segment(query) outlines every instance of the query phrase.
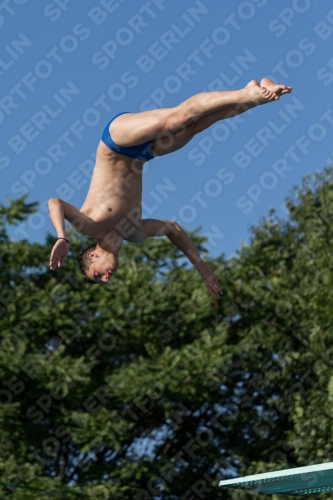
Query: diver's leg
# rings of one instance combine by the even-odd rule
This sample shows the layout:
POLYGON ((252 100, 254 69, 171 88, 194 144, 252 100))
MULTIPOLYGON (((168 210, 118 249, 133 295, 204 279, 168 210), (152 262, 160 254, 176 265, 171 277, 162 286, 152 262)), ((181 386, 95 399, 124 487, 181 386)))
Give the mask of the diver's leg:
POLYGON ((277 98, 276 94, 258 85, 248 85, 242 89, 233 91, 221 91, 205 92, 195 95, 173 108, 167 108, 147 111, 135 114, 131 113, 122 114, 113 121, 110 126, 110 134, 112 138, 119 146, 128 147, 137 145, 169 135, 183 129, 205 115, 220 111, 227 107, 239 105, 240 106, 255 106, 270 102, 277 98))
MULTIPOLYGON (((248 104, 240 104, 228 106, 219 110, 204 115, 178 131, 156 139, 153 145, 153 151, 156 156, 160 156, 165 155, 180 149, 184 146, 197 134, 208 128, 218 121, 233 117, 241 114, 258 105, 254 103, 250 103, 248 104)), ((259 83, 252 79, 247 85, 247 87, 255 86, 259 87, 259 83)))

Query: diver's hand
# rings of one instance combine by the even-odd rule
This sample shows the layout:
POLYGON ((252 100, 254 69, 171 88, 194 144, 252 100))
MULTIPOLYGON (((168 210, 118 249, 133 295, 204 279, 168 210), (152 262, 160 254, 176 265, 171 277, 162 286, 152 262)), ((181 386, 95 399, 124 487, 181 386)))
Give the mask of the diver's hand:
POLYGON ((209 266, 208 264, 202 263, 199 268, 197 268, 201 276, 208 291, 214 299, 219 299, 223 292, 217 278, 209 266))
POLYGON ((68 242, 66 240, 62 239, 58 239, 53 247, 50 258, 50 270, 54 270, 58 267, 61 267, 69 251, 70 246, 68 242))

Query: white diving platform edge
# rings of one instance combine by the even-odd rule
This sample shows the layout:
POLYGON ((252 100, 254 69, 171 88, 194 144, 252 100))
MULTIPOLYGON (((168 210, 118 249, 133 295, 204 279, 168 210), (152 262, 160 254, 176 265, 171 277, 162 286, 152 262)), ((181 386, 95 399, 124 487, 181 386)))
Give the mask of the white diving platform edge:
POLYGON ((333 462, 320 464, 254 475, 220 481, 219 486, 223 488, 229 488, 246 490, 252 492, 271 494, 279 494, 283 496, 298 496, 326 492, 333 491, 333 462))

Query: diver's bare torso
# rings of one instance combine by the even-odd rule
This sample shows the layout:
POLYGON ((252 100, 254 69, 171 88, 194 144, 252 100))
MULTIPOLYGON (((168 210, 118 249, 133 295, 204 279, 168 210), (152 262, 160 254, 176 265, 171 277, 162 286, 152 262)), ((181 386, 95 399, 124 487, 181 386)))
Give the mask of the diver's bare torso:
MULTIPOLYGON (((139 241, 142 237, 142 211, 141 207, 142 191, 142 180, 143 162, 112 152, 101 140, 96 151, 96 161, 88 193, 80 211, 83 215, 84 225, 80 231, 82 234, 86 234, 98 240, 102 239, 112 230, 118 230, 126 241, 139 241)), ((73 224, 74 230, 78 228, 73 224)))

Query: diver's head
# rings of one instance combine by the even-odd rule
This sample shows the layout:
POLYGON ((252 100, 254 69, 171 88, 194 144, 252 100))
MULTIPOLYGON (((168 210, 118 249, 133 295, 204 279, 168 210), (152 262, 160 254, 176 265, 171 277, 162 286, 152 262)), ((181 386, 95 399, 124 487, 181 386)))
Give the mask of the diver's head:
POLYGON ((117 254, 108 252, 102 249, 98 243, 98 242, 85 247, 80 250, 77 257, 79 270, 84 277, 89 281, 93 283, 106 282, 114 275, 118 268, 119 264, 117 254))

